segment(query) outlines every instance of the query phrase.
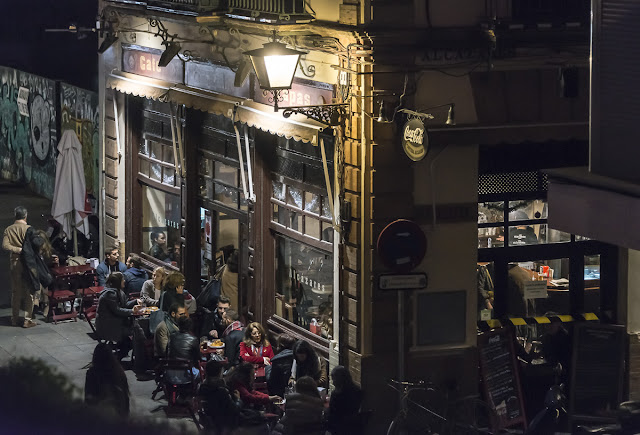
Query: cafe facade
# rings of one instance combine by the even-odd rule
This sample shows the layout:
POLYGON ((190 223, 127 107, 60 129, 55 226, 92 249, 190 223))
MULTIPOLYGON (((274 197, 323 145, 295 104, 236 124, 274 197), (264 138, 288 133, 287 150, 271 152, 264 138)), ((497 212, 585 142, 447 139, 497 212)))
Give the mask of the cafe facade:
MULTIPOLYGON (((510 316, 533 324, 535 317, 614 313, 617 300, 617 250, 577 234, 556 234, 547 225, 545 168, 583 165, 588 144, 587 26, 556 31, 567 48, 577 46, 584 52, 568 50, 559 57, 564 69, 548 63, 513 30, 481 26, 486 6, 468 4, 464 14, 439 6, 428 15, 420 6, 394 5, 394 11, 416 26, 400 29, 384 3, 314 1, 309 9, 265 10, 256 2, 231 2, 223 8, 207 2, 131 1, 101 1, 104 40, 113 40, 100 55, 100 96, 102 137, 103 246, 120 246, 122 253, 140 253, 148 269, 158 265, 182 271, 192 294, 229 258, 237 269, 239 312, 278 333, 286 332, 310 341, 331 366, 347 365, 356 380, 368 392, 365 407, 377 410, 370 424, 381 431, 394 413, 387 378, 426 379, 449 386, 457 394, 478 393, 477 331, 511 325, 510 316), (262 89, 246 54, 273 39, 303 51, 294 81, 275 111, 272 92, 262 89), (546 266, 571 283, 555 295, 551 307, 512 312, 508 270, 513 265, 533 271, 546 266), (487 267, 493 283, 491 308, 484 306, 478 282, 479 267, 487 267), (531 227, 538 243, 511 243, 521 227, 531 227), (165 236, 167 248, 162 259, 153 255, 159 232, 165 236), (397 243, 406 228, 418 243, 397 243), (595 270, 604 274, 596 289, 595 270)), ((498 10, 494 13, 517 20, 514 10, 498 10)))

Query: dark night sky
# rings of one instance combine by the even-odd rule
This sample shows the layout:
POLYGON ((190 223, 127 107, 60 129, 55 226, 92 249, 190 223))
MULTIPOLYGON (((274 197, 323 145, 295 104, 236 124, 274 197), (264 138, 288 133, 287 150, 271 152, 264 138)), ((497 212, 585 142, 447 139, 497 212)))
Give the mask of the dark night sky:
POLYGON ((97 91, 97 34, 89 33, 84 39, 78 39, 77 35, 70 33, 45 33, 45 28, 67 28, 71 23, 75 23, 80 27, 95 27, 98 0, 3 0, 0 16, 0 65, 11 67, 43 76, 51 79, 63 81, 90 90, 97 91))

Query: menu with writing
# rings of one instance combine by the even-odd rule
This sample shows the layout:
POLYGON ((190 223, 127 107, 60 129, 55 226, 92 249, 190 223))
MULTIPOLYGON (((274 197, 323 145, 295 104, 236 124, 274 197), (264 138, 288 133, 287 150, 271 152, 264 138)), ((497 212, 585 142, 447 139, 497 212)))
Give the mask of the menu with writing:
POLYGON ((616 409, 622 398, 624 375, 624 358, 626 346, 626 333, 624 327, 619 325, 606 325, 595 323, 584 323, 575 325, 573 341, 573 354, 571 371, 570 412, 572 416, 606 417, 611 411, 616 409))
POLYGON ((481 334, 478 338, 478 343, 480 367, 480 373, 484 387, 486 400, 496 413, 498 421, 494 422, 494 429, 500 429, 521 424, 526 425, 521 389, 514 350, 514 337, 508 329, 503 328, 481 334))

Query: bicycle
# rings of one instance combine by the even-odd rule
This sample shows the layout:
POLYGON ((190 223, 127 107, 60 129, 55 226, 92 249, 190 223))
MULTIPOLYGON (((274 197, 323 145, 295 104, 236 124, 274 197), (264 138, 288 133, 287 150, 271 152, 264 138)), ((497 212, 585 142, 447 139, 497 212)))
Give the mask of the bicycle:
POLYGON ((442 435, 491 434, 490 428, 496 414, 486 403, 474 396, 469 396, 450 402, 447 394, 442 393, 433 383, 399 381, 391 379, 387 384, 401 395, 400 408, 397 414, 390 424, 387 430, 387 435, 435 434, 442 435))

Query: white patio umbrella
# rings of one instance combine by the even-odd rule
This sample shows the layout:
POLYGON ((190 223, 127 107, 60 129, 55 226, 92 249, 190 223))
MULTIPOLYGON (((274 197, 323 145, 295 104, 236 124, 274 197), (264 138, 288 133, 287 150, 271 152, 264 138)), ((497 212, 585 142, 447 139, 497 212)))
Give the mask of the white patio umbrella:
POLYGON ((91 212, 86 201, 86 188, 82 152, 82 146, 74 130, 65 130, 57 148, 59 152, 57 159, 54 195, 51 214, 62 226, 67 236, 72 236, 74 241, 74 255, 78 256, 77 245, 77 236, 74 229, 81 231, 85 235, 89 235, 89 226, 87 217, 91 212))

